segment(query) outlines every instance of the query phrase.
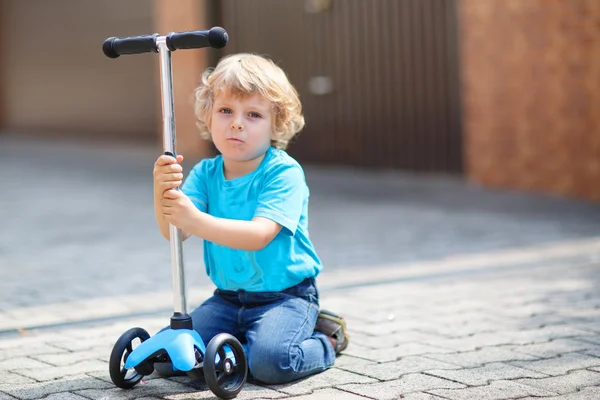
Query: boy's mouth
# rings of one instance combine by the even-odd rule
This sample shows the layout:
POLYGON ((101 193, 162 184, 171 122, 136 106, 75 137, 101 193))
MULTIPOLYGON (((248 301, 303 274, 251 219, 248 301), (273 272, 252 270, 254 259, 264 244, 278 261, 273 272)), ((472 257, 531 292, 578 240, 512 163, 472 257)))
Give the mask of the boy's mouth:
POLYGON ((240 143, 244 142, 242 140, 235 138, 229 138, 226 140, 233 142, 240 143))

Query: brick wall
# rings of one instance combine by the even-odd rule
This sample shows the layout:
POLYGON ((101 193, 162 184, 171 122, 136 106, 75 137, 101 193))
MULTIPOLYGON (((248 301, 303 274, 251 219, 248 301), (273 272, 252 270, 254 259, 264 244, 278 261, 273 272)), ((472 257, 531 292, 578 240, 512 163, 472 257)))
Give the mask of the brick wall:
POLYGON ((465 168, 470 179, 489 185, 539 191, 600 201, 600 0, 460 0, 459 6, 463 116, 465 143, 465 168))

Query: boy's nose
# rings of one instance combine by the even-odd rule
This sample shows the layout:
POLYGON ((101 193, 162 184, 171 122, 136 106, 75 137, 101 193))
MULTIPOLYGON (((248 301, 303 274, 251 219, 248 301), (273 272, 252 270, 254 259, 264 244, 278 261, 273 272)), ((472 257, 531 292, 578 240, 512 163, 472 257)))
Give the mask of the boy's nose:
POLYGON ((243 125, 241 123, 233 122, 231 126, 232 129, 242 131, 243 129, 243 125))

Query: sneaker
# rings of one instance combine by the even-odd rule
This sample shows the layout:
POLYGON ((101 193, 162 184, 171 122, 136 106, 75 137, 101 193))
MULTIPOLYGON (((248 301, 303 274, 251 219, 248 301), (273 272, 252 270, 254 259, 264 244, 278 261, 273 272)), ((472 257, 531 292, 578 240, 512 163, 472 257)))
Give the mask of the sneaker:
POLYGON ((324 310, 320 310, 315 327, 315 331, 321 332, 327 336, 333 338, 336 344, 334 347, 335 349, 336 355, 346 349, 349 343, 350 338, 347 332, 346 322, 344 318, 330 311, 324 310))

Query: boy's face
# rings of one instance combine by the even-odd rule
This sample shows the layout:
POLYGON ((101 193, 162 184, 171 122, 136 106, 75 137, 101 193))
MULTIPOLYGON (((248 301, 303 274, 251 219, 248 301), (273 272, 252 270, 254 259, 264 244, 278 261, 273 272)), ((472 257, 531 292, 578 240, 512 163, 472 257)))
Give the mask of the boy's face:
POLYGON ((254 159, 264 154, 271 144, 273 117, 270 102, 258 94, 242 97, 234 96, 226 92, 221 92, 215 97, 211 120, 210 130, 214 144, 221 153, 224 158, 234 161, 246 161, 254 159))

